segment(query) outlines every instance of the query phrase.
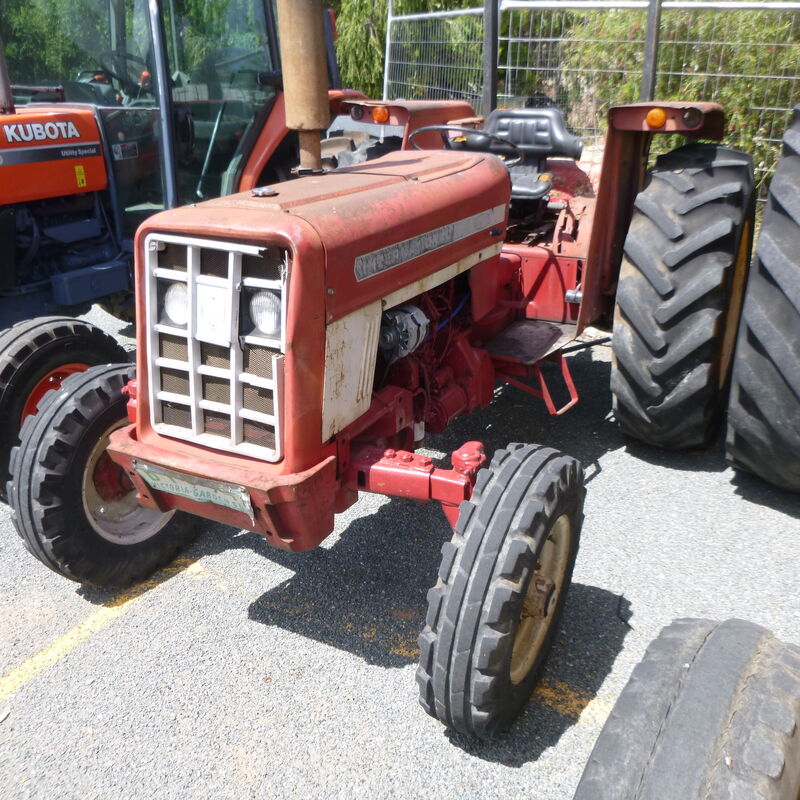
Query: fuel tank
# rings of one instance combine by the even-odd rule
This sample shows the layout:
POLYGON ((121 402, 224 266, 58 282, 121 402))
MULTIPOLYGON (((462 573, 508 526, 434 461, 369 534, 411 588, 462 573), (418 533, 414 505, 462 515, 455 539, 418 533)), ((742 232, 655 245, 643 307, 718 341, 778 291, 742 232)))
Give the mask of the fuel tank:
POLYGON ((19 107, 15 114, 0 114, 0 205, 16 204, 101 190, 107 187, 107 177, 97 124, 91 109, 83 107, 70 107, 61 103, 51 106, 40 104, 19 107))

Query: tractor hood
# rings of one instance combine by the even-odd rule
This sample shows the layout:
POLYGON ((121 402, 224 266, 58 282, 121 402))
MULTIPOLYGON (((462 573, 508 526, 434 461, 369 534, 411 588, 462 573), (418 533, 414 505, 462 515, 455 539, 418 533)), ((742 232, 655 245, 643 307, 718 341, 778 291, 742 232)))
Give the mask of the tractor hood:
POLYGON ((294 252, 294 269, 313 268, 297 255, 308 248, 324 252, 327 322, 335 320, 373 300, 386 297, 455 264, 467 257, 480 261, 498 257, 506 222, 510 183, 506 167, 493 156, 436 151, 400 151, 366 163, 165 212, 150 218, 137 233, 137 258, 140 262, 144 237, 153 232, 288 246, 294 252))

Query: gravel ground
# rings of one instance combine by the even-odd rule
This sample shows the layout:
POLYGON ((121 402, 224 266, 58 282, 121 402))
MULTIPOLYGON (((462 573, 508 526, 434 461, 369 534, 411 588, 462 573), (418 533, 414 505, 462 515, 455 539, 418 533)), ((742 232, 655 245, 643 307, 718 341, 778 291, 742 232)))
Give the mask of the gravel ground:
POLYGON ((540 441, 580 457, 588 477, 586 524, 562 628, 539 686, 511 732, 485 744, 449 732, 417 706, 415 681, 416 637, 424 619, 426 592, 438 569, 439 549, 450 534, 439 509, 367 495, 337 520, 336 531, 319 549, 303 555, 270 550, 258 535, 204 522, 197 542, 153 581, 122 595, 87 590, 50 572, 23 549, 5 509, 0 510, 0 797, 102 798, 389 797, 570 798, 599 730, 632 669, 660 628, 679 616, 742 617, 764 624, 786 640, 800 642, 800 605, 795 586, 800 553, 800 499, 725 468, 720 441, 707 452, 665 453, 627 443, 610 420, 609 348, 599 347, 569 357, 582 402, 562 417, 549 419, 542 405, 511 388, 499 389, 495 404, 428 442, 429 454, 440 458, 467 439, 482 439, 490 451, 511 441, 540 441))

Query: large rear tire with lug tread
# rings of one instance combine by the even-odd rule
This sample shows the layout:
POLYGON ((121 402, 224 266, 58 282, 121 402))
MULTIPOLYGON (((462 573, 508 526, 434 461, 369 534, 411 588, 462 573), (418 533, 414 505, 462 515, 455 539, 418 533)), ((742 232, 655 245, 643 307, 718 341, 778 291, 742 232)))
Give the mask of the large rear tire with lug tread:
POLYGON ((125 386, 135 375, 131 365, 105 365, 68 377, 58 391, 50 392, 41 403, 38 415, 28 417, 22 427, 20 445, 11 452, 11 478, 7 487, 14 525, 29 551, 51 569, 72 580, 100 587, 120 587, 143 579, 170 560, 179 549, 194 538, 196 519, 180 512, 163 513, 137 505, 136 492, 125 471, 116 465, 106 452, 109 434, 127 423, 125 386))
POLYGON ((427 712, 447 725, 466 734, 487 738, 508 726, 528 700, 556 632, 572 574, 583 517, 584 488, 582 467, 576 460, 553 449, 535 445, 513 444, 496 452, 489 467, 479 473, 471 500, 462 502, 452 540, 444 545, 437 583, 429 592, 426 624, 420 636, 420 661, 417 673, 421 703, 427 712))
POLYGON ((749 471, 777 486, 796 492, 800 492, 800 106, 796 106, 792 124, 785 134, 783 153, 772 181, 756 250, 756 260, 749 277, 734 361, 726 442, 727 460, 735 467, 749 471))
POLYGON ((732 355, 749 264, 754 214, 754 186, 751 156, 713 144, 691 144, 659 157, 648 175, 648 184, 638 196, 625 245, 616 298, 611 384, 615 416, 624 432, 645 443, 671 449, 702 447, 712 439, 724 407, 732 355))
POLYGON ((19 431, 25 417, 35 413, 39 402, 48 391, 58 388, 65 377, 95 365, 126 361, 125 350, 110 336, 95 326, 77 319, 62 317, 43 317, 21 322, 0 334, 0 498, 5 499, 5 485, 9 476, 8 464, 11 448, 17 443, 19 431))
POLYGON ((798 800, 800 790, 800 648, 780 642, 769 631, 753 623, 734 619, 722 623, 684 618, 663 629, 634 670, 602 730, 582 776, 574 800, 711 800, 718 798, 760 798, 764 800, 798 800))

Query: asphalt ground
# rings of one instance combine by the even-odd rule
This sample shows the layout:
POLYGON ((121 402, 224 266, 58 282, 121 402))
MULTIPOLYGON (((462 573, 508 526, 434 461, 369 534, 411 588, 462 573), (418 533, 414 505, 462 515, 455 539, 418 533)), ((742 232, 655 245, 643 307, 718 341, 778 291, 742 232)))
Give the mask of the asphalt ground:
POLYGON ((201 521, 198 541, 152 580, 120 594, 87 589, 53 574, 25 551, 5 509, 0 510, 0 798, 120 798, 375 798, 570 798, 604 720, 649 641, 675 617, 746 618, 769 627, 781 638, 800 643, 800 603, 796 589, 800 549, 800 499, 725 468, 721 441, 705 452, 667 453, 629 443, 611 419, 608 346, 568 357, 581 402, 562 417, 549 417, 541 403, 510 387, 498 390, 495 403, 427 442, 429 455, 440 458, 468 439, 483 439, 489 452, 511 441, 539 441, 581 458, 587 473, 586 523, 560 634, 528 707, 509 732, 487 744, 448 731, 419 708, 415 681, 416 637, 424 621, 426 592, 438 569, 439 549, 450 533, 439 508, 367 495, 337 521, 335 533, 314 552, 290 555, 269 548, 258 535, 201 521))

